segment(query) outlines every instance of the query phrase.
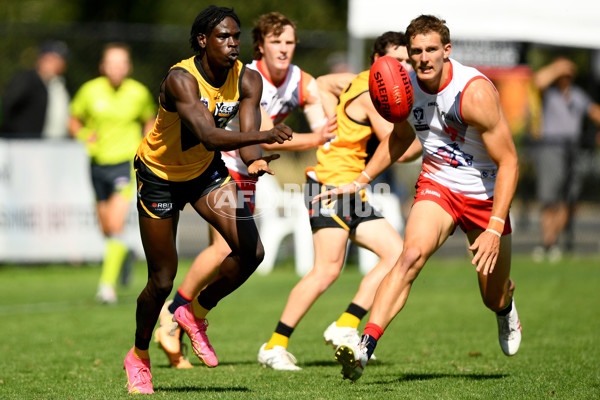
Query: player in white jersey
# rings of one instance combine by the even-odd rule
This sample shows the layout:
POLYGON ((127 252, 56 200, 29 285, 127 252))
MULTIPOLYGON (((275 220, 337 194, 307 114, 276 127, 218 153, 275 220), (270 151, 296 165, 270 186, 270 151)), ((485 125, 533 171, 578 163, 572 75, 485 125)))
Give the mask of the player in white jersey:
MULTIPOLYGON (((260 17, 253 30, 254 50, 254 61, 246 67, 260 72, 263 83, 263 90, 261 98, 261 129, 269 129, 283 120, 293 111, 298 108, 302 109, 313 132, 304 134, 296 134, 293 141, 289 141, 278 146, 261 146, 264 150, 296 151, 314 148, 324 143, 333 136, 332 132, 335 128, 334 120, 328 123, 322 106, 316 81, 312 76, 291 63, 297 41, 295 34, 295 23, 281 14, 273 12, 260 17)), ((172 366, 179 368, 191 368, 192 366, 182 355, 180 345, 180 328, 172 319, 174 313, 177 308, 192 301, 217 272, 218 267, 226 256, 231 253, 229 246, 218 231, 210 225, 209 230, 211 245, 197 256, 172 301, 166 303, 161 312, 160 325, 155 332, 155 338, 167 355, 172 366)), ((221 153, 224 162, 244 195, 244 199, 253 213, 255 186, 258 178, 249 176, 247 165, 242 161, 238 150, 221 153)), ((193 301, 196 318, 204 319, 209 310, 204 309, 193 301)), ((239 118, 235 117, 228 125, 226 129, 239 132, 239 118)))
POLYGON ((335 357, 342 365, 343 377, 355 380, 360 377, 383 331, 405 305, 412 284, 428 259, 454 231, 457 225, 467 234, 484 305, 496 313, 500 345, 505 355, 514 355, 520 346, 521 328, 513 298, 514 284, 510 279, 511 243, 509 209, 516 187, 518 175, 518 160, 509 125, 501 108, 497 92, 491 82, 475 69, 466 67, 449 58, 451 49, 450 33, 444 21, 430 15, 422 15, 412 21, 405 32, 409 41, 409 56, 414 68, 411 76, 414 92, 414 105, 408 120, 395 124, 393 132, 381 144, 365 169, 366 173, 357 176, 355 183, 334 190, 323 195, 351 193, 368 183, 366 176, 375 177, 396 160, 411 144, 416 134, 423 148, 423 168, 416 186, 417 190, 414 203, 407 220, 403 253, 379 287, 359 346, 339 346, 335 357))

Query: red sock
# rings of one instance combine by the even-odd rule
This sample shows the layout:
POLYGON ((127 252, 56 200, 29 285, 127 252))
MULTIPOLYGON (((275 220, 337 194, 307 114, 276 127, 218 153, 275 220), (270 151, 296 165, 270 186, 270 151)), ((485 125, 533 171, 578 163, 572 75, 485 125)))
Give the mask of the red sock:
POLYGON ((365 326, 364 332, 363 333, 364 335, 368 335, 372 337, 376 340, 380 340, 378 339, 383 335, 384 331, 381 327, 374 323, 373 323, 368 322, 365 326))

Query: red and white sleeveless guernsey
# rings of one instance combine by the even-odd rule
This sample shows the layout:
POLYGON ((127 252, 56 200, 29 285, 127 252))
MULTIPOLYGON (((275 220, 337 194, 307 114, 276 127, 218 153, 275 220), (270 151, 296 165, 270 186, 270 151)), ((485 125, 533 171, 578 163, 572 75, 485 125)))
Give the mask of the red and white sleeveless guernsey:
POLYGON ((481 79, 490 80, 474 68, 465 66, 450 58, 449 78, 438 93, 430 93, 420 86, 415 71, 410 73, 414 94, 413 109, 408 119, 421 143, 423 150, 423 162, 421 175, 442 184, 452 191, 470 197, 480 199, 488 199, 494 196, 494 186, 497 173, 497 167, 490 158, 486 150, 480 134, 475 128, 466 124, 462 117, 461 101, 463 93, 474 80, 481 79))
MULTIPOLYGON (((281 122, 294 110, 303 105, 302 82, 302 72, 300 68, 294 64, 290 64, 285 78, 281 85, 276 86, 269 80, 264 75, 261 70, 264 66, 260 60, 255 60, 246 67, 258 71, 262 78, 263 86, 263 90, 261 98, 261 105, 267 112, 274 124, 281 122)), ((233 151, 222 152, 222 158, 228 168, 243 175, 247 175, 247 167, 240 158, 238 149, 233 151)), ((239 118, 237 115, 227 126, 227 130, 240 131, 239 118)))

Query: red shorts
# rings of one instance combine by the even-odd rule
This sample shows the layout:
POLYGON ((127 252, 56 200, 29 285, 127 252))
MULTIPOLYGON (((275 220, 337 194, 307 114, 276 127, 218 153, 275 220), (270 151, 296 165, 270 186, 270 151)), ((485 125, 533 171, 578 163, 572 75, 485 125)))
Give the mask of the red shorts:
POLYGON ((229 172, 231 176, 236 182, 243 194, 244 201, 248 204, 251 212, 254 213, 255 208, 255 204, 256 184, 259 178, 255 178, 244 175, 230 169, 229 172))
MULTIPOLYGON (((420 176, 416 185, 416 193, 414 203, 425 200, 432 201, 441 206, 454 220, 455 226, 458 225, 465 232, 475 229, 485 230, 490 220, 493 202, 493 198, 485 200, 476 199, 460 194, 451 191, 446 187, 430 179, 420 176)), ((512 233, 512 230, 509 216, 507 216, 504 228, 503 235, 512 233)))

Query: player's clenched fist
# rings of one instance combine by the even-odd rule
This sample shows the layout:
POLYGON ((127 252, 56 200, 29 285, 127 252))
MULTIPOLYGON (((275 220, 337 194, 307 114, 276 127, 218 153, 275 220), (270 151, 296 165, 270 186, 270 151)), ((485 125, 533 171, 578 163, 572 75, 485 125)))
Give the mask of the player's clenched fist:
POLYGON ((284 124, 281 123, 276 125, 270 130, 264 132, 267 136, 265 143, 271 144, 276 142, 280 144, 284 143, 287 140, 292 140, 292 136, 293 132, 291 128, 284 124))

